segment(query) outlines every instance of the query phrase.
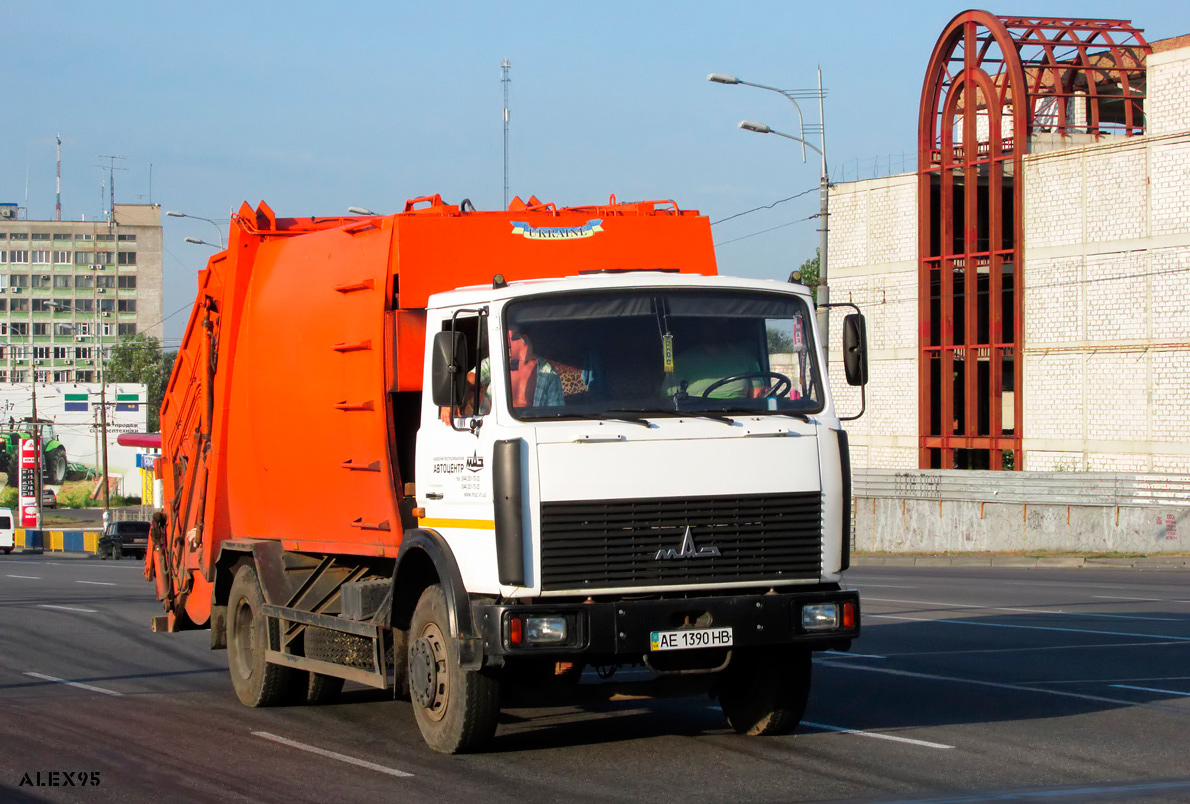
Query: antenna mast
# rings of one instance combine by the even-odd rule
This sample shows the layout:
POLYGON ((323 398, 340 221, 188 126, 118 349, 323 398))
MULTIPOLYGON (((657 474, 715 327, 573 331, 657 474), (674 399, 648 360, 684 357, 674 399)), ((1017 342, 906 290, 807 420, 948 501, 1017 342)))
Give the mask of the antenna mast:
POLYGON ((55 221, 62 221, 61 196, 61 140, 60 133, 56 135, 57 150, 56 187, 56 204, 55 221))
POLYGON ((504 196, 504 208, 507 209, 509 205, 509 123, 510 119, 509 110, 509 86, 510 82, 509 71, 511 66, 508 60, 504 59, 501 66, 504 101, 503 116, 504 196))
POLYGON ((126 157, 120 156, 101 155, 97 158, 109 160, 109 183, 110 203, 108 213, 108 219, 109 231, 115 226, 114 205, 114 173, 115 169, 124 170, 128 168, 117 168, 115 165, 115 160, 120 159, 126 159, 126 157))

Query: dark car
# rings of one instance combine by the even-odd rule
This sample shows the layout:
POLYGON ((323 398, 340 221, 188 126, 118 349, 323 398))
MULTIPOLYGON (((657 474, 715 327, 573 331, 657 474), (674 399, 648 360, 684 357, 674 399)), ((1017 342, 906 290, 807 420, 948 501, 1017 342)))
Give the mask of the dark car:
POLYGON ((51 488, 43 488, 42 495, 42 509, 57 509, 57 501, 55 493, 51 488))
POLYGON ((126 554, 137 556, 143 559, 147 551, 150 523, 145 521, 119 521, 108 524, 98 542, 98 554, 101 559, 113 558, 120 559, 126 554))

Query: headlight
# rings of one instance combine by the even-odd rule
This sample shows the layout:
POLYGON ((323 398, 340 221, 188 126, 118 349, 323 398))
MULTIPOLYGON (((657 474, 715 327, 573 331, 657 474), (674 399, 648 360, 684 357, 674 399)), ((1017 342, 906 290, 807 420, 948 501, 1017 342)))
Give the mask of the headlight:
POLYGON ((513 615, 508 620, 508 643, 515 646, 545 646, 566 644, 570 636, 567 617, 561 615, 539 616, 527 616, 513 615))
POLYGON ((839 628, 839 607, 836 602, 802 606, 802 628, 807 631, 814 631, 833 630, 839 628))

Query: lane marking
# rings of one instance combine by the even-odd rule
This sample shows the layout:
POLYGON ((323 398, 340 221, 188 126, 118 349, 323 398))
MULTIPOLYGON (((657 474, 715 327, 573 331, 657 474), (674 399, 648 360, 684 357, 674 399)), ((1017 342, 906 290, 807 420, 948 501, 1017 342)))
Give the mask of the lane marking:
POLYGON ((997 682, 907 671, 873 666, 848 663, 821 662, 826 666, 926 680, 951 682, 1006 690, 1021 691, 1092 701, 1099 703, 1107 703, 1124 707, 1140 707, 1181 714, 1190 714, 1185 708, 1111 698, 1104 696, 1055 690, 1004 682, 997 682))
POLYGON ((294 748, 361 767, 398 777, 412 777, 413 774, 396 769, 387 767, 346 755, 291 740, 266 732, 250 732, 255 736, 267 739, 294 748))
MULTIPOLYGON (((1143 647, 1182 646, 1181 642, 1148 642, 1144 643, 1111 643, 1080 645, 1057 645, 1014 648, 957 650, 943 651, 928 651, 893 653, 887 655, 894 658, 926 656, 939 656, 973 654, 991 654, 1004 653, 1095 649, 1102 648, 1117 649, 1125 647, 1143 647)), ((864 615, 868 616, 881 616, 879 615, 864 615)))
POLYGON ((834 726, 806 721, 801 721, 803 725, 823 730, 899 742, 939 749, 953 749, 955 746, 915 739, 874 732, 866 731, 834 726))
POLYGON ((921 587, 915 586, 887 584, 876 584, 872 583, 858 582, 856 587, 875 588, 889 588, 912 589, 916 589, 921 587))
POLYGON ((1090 796, 1096 796, 1096 800, 1123 800, 1119 794, 1130 794, 1136 792, 1151 792, 1190 788, 1190 781, 1175 781, 1144 784, 1106 784, 1094 787, 1057 787, 1037 788, 1030 790, 1013 790, 1009 792, 998 792, 978 793, 972 796, 952 797, 935 797, 912 799, 898 799, 896 804, 985 804, 990 801, 1020 801, 1038 799, 1047 801, 1072 798, 1078 801, 1092 800, 1090 796), (1097 797, 1110 794, 1110 799, 1101 799, 1097 797))
POLYGON ((113 586, 118 584, 111 582, 100 582, 80 580, 75 582, 80 584, 99 585, 104 585, 113 586))
POLYGON ((846 658, 850 657, 861 658, 886 659, 887 657, 883 655, 876 655, 828 650, 823 652, 824 654, 828 654, 842 658, 846 658))
POLYGON ((1115 684, 1111 687, 1117 688, 1134 690, 1152 692, 1164 694, 1170 694, 1190 697, 1190 692, 1159 689, 1137 686, 1115 684))
POLYGON ((1170 618, 1150 617, 1131 615, 1118 615, 1095 613, 1067 612, 1034 608, 1022 608, 987 606, 964 604, 877 598, 866 596, 865 601, 886 602, 932 606, 939 608, 957 608, 994 611, 1001 611, 1059 616, 1078 616, 1100 618, 1120 619, 1167 622, 1186 622, 1185 618, 1170 618))
POLYGON ((1157 598, 1139 597, 1111 596, 1101 595, 1093 595, 1092 598, 1100 599, 1153 602, 1176 603, 1190 603, 1190 600, 1157 598))
POLYGON ((97 610, 46 604, 40 604, 36 607, 58 610, 86 613, 98 613, 97 610))
POLYGON ((114 696, 121 696, 122 693, 107 689, 77 682, 72 682, 59 678, 35 672, 25 672, 24 675, 40 679, 51 682, 58 683, 86 690, 114 696))
POLYGON ((863 617, 948 624, 960 624, 977 626, 1044 631, 1130 637, 1135 637, 1182 642, 1190 642, 1190 637, 1107 631, 1044 626, 1033 626, 1010 624, 980 622, 941 618, 925 618, 865 613, 863 617))
POLYGON ((39 580, 42 578, 39 576, 29 576, 9 574, 5 576, 10 578, 29 579, 35 579, 39 580))

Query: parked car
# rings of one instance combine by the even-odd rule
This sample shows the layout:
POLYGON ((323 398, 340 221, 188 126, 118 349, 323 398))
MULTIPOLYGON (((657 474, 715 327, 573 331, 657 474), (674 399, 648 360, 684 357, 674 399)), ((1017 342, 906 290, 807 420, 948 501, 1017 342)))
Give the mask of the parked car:
POLYGON ((0 549, 6 554, 10 554, 14 548, 15 542, 14 517, 12 510, 8 508, 0 508, 0 549))
POLYGON ((98 554, 101 559, 113 558, 120 559, 126 554, 137 556, 143 559, 147 551, 150 522, 133 520, 112 522, 107 525, 98 542, 98 554))
POLYGON ((57 501, 55 492, 47 487, 42 489, 42 509, 57 509, 57 501))

